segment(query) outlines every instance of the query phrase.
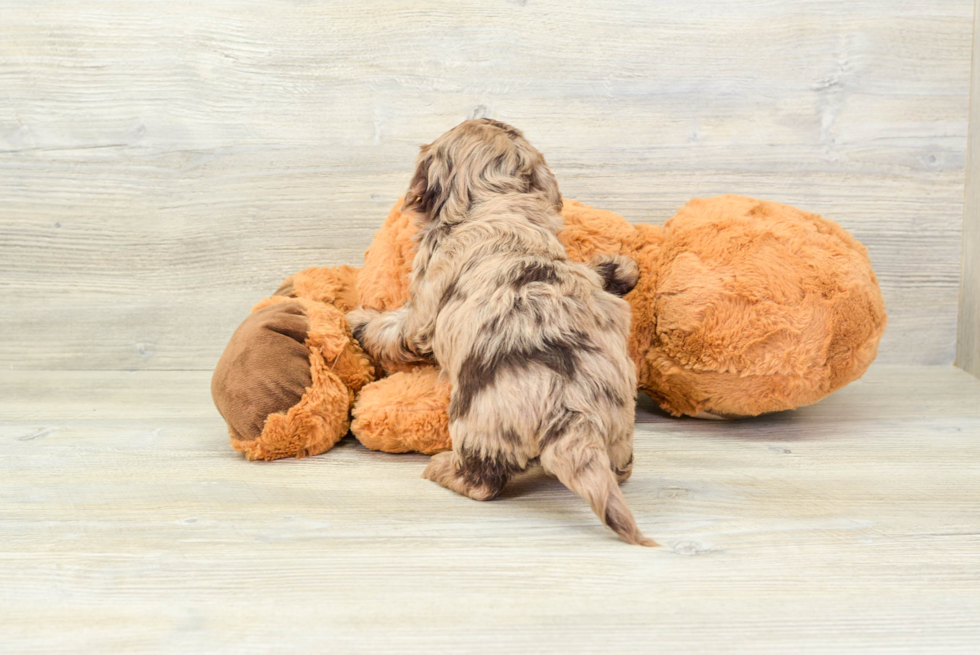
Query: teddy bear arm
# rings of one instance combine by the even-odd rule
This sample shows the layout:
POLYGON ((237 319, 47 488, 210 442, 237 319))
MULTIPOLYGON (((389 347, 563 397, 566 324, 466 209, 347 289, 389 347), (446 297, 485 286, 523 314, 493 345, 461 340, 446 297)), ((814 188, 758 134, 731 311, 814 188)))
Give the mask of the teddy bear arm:
POLYGON ((335 306, 342 312, 347 312, 358 306, 359 302, 357 283, 359 269, 345 265, 333 267, 314 267, 303 270, 285 279, 273 295, 290 298, 301 298, 335 306))

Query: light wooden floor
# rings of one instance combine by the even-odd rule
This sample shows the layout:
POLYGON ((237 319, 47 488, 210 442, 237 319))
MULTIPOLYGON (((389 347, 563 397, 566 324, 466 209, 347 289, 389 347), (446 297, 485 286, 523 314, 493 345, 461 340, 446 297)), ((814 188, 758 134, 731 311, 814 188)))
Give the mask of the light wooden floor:
POLYGON ((248 463, 230 449, 209 396, 206 372, 1 372, 0 383, 0 647, 3 652, 336 652, 571 653, 888 651, 977 652, 980 647, 980 381, 952 368, 880 368, 813 408, 735 424, 673 419, 658 415, 647 402, 638 416, 635 474, 623 488, 645 532, 665 544, 658 551, 627 546, 603 529, 584 503, 552 480, 530 473, 496 502, 481 504, 454 495, 420 478, 426 457, 371 453, 349 439, 324 456, 298 461, 248 463))

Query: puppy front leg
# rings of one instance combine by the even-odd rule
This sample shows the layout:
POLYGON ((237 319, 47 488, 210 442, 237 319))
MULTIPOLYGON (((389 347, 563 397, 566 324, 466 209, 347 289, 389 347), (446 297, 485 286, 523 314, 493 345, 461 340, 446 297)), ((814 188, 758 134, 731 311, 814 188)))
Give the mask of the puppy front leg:
POLYGON ((411 321, 413 311, 410 305, 405 305, 396 310, 384 312, 362 308, 354 309, 346 315, 354 337, 371 356, 384 363, 395 364, 407 364, 425 361, 415 349, 413 335, 409 334, 407 327, 411 321))

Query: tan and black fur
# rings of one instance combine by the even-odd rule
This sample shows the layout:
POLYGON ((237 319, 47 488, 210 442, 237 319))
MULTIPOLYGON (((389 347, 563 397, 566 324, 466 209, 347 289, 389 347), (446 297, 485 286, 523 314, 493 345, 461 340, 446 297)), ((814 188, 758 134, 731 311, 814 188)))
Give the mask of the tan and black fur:
POLYGON ((359 308, 348 315, 355 337, 371 355, 382 361, 402 363, 434 359, 449 377, 452 387, 449 414, 453 451, 434 456, 423 476, 473 499, 488 500, 498 496, 509 478, 538 458, 544 469, 587 500, 603 522, 632 544, 657 545, 641 534, 618 486, 631 475, 636 373, 627 351, 630 316, 627 303, 602 287, 626 292, 636 283, 636 265, 626 258, 608 257, 595 261, 591 267, 569 261, 556 235, 562 226, 559 186, 542 157, 514 127, 482 118, 464 122, 422 149, 404 206, 417 214, 420 227, 408 302, 398 310, 382 313, 359 308))

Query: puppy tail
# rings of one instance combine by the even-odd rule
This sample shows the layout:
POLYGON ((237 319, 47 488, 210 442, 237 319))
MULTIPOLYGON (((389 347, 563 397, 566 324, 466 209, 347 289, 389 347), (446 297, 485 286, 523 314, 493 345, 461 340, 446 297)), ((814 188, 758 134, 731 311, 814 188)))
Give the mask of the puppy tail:
POLYGON ((541 463, 545 470, 556 477, 567 487, 586 500, 603 523, 631 544, 654 547, 659 545, 641 533, 622 493, 612 468, 603 440, 592 432, 594 428, 580 418, 559 437, 543 445, 541 452, 541 463))

